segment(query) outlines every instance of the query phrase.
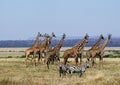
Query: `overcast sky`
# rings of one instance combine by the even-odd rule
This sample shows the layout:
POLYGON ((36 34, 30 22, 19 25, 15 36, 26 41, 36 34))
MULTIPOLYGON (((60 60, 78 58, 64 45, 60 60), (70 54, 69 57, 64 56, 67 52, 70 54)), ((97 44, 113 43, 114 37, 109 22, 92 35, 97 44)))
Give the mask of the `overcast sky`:
POLYGON ((110 33, 115 37, 120 37, 120 0, 0 0, 0 40, 11 40, 28 39, 37 35, 38 32, 51 34, 51 32, 53 32, 58 36, 63 35, 61 34, 66 33, 67 36, 84 36, 86 32, 87 33, 91 36, 98 36, 101 34, 105 35, 105 36, 109 33, 110 33))

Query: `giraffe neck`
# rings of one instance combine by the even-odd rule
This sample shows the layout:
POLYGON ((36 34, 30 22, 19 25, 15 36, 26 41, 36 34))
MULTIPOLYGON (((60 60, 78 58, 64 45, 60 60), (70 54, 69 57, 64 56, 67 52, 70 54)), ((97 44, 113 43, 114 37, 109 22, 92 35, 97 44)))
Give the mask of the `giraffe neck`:
POLYGON ((79 52, 82 52, 85 46, 85 44, 84 44, 79 48, 79 52))
POLYGON ((81 40, 78 44, 73 47, 75 49, 79 50, 80 47, 85 43, 86 43, 86 39, 85 38, 81 40))
POLYGON ((39 42, 39 36, 37 35, 36 39, 32 47, 33 47, 33 48, 38 46, 39 42))
POLYGON ((49 46, 50 45, 53 37, 51 35, 49 39, 48 38, 49 42, 49 46))
POLYGON ((59 41, 58 46, 59 50, 62 46, 62 44, 64 40, 63 38, 59 41))
POLYGON ((86 43, 87 39, 84 39, 83 43, 79 45, 79 49, 78 47, 79 50, 84 48, 86 43))
POLYGON ((82 40, 78 42, 78 43, 73 46, 74 47, 76 47, 80 45, 84 40, 83 38, 82 40))
POLYGON ((110 39, 106 39, 100 47, 100 50, 104 50, 104 49, 107 44, 109 40, 110 39))
POLYGON ((47 43, 47 39, 45 38, 39 45, 39 47, 46 47, 47 43))
POLYGON ((103 38, 100 36, 96 43, 93 45, 91 49, 96 49, 96 48, 101 40, 103 38))

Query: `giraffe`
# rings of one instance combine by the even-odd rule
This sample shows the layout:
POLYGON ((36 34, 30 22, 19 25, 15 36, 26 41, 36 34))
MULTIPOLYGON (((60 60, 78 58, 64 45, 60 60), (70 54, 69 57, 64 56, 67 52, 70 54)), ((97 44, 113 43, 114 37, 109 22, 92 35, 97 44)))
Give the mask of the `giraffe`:
MULTIPOLYGON (((39 42, 39 37, 42 37, 42 33, 41 35, 39 31, 38 34, 36 37, 36 39, 33 45, 31 45, 33 46, 25 50, 25 57, 26 55, 25 62, 27 67, 27 60, 28 60, 30 55, 32 54, 34 59, 34 51, 37 47, 39 42)), ((33 61, 35 62, 35 60, 33 61)), ((36 64, 37 63, 35 63, 35 64, 36 64)))
POLYGON ((60 52, 60 48, 61 48, 64 40, 66 36, 67 35, 63 34, 62 38, 56 46, 52 49, 48 51, 47 52, 45 59, 45 63, 46 63, 49 70, 49 65, 50 61, 53 61, 53 63, 55 58, 57 60, 60 61, 59 57, 60 53, 58 52, 60 52))
POLYGON ((56 53, 58 49, 52 51, 50 51, 46 54, 44 62, 45 62, 46 65, 47 63, 47 67, 49 70, 49 65, 51 60, 53 60, 53 56, 57 54, 56 53))
MULTIPOLYGON (((92 62, 92 68, 94 64, 94 58, 98 55, 101 62, 103 59, 102 55, 104 54, 104 49, 106 46, 108 42, 111 38, 111 36, 113 35, 109 34, 107 39, 105 40, 104 41, 98 48, 93 50, 91 55, 92 59, 91 58, 92 62)), ((88 60, 89 60, 89 59, 88 58, 88 60)))
POLYGON ((55 46, 54 50, 57 49, 58 49, 58 52, 56 54, 56 58, 55 59, 60 61, 59 57, 60 53, 59 54, 60 50, 61 46, 62 47, 63 42, 66 37, 66 35, 67 34, 63 33, 62 37, 58 44, 55 46))
MULTIPOLYGON (((83 37, 87 40, 84 42, 83 43, 78 49, 78 51, 77 56, 75 60, 77 61, 75 62, 78 62, 78 58, 80 58, 80 65, 82 62, 82 55, 84 51, 84 48, 87 42, 88 43, 88 41, 87 41, 89 36, 88 35, 87 33, 85 37, 83 37)), ((80 41, 81 43, 83 42, 81 41, 80 41)))
POLYGON ((64 40, 66 36, 66 34, 64 32, 61 39, 59 42, 54 48, 55 49, 59 48, 59 50, 62 46, 64 40))
POLYGON ((80 65, 82 62, 82 56, 84 51, 85 45, 87 43, 89 42, 87 42, 83 44, 78 50, 78 54, 76 55, 79 57, 76 57, 76 61, 78 62, 78 58, 80 58, 80 65))
POLYGON ((52 41, 52 38, 55 37, 56 39, 56 34, 55 36, 54 32, 52 32, 51 36, 48 37, 48 43, 49 41, 48 49, 52 49, 52 46, 50 46, 52 41))
POLYGON ((76 44, 70 49, 65 50, 63 55, 64 59, 64 64, 66 64, 67 60, 69 57, 70 56, 76 57, 75 58, 76 65, 78 62, 78 57, 77 59, 78 56, 77 55, 79 50, 82 45, 84 45, 84 43, 86 43, 88 39, 88 38, 89 37, 87 33, 84 38, 76 44))
POLYGON ((46 54, 46 49, 49 49, 49 45, 50 45, 53 37, 56 37, 54 33, 52 32, 51 36, 47 34, 44 35, 45 39, 38 45, 39 50, 38 55, 39 53, 38 62, 39 62, 41 58, 41 62, 42 60, 42 52, 45 56, 46 54))
MULTIPOLYGON (((60 61, 59 57, 60 53, 59 53, 62 46, 64 40, 66 36, 66 35, 67 34, 63 33, 62 37, 58 44, 53 48, 53 50, 57 50, 56 53, 56 55, 54 57, 55 59, 60 61)), ((52 50, 51 49, 51 51, 52 51, 52 50)))
POLYGON ((88 50, 87 50, 86 54, 88 61, 91 56, 90 55, 92 54, 92 50, 94 50, 98 47, 101 40, 101 39, 105 39, 104 38, 102 34, 100 36, 94 45, 88 50))

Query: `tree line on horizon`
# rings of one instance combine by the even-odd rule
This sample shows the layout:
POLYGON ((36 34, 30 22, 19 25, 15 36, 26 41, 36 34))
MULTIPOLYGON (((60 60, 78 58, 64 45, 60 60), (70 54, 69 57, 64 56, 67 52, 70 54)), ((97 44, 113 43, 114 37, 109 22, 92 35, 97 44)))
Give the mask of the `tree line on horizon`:
MULTIPOLYGON (((34 41, 35 40, 1 40, 0 43, 0 47, 29 47, 33 45, 34 41)), ((63 47, 71 47, 80 40, 82 39, 65 39, 65 41, 63 43, 63 47)), ((113 38, 109 41, 111 42, 108 42, 107 46, 110 47, 120 47, 120 38, 113 38)), ((91 46, 96 42, 97 38, 89 38, 88 43, 87 42, 86 47, 90 47, 91 46)), ((53 39, 52 42, 51 46, 55 46, 58 42, 60 40, 56 39, 53 39)), ((42 40, 38 41, 41 42, 41 41, 42 40)))

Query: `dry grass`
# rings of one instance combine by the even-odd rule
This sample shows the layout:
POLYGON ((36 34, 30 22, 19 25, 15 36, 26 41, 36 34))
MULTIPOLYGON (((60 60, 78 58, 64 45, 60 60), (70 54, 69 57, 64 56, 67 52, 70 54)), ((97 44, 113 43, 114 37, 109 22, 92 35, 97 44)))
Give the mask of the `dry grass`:
MULTIPOLYGON (((25 64, 23 63, 24 59, 19 58, 15 59, 17 58, 2 59, 4 58, 0 59, 0 85, 119 85, 120 83, 120 59, 104 59, 104 61, 102 62, 98 62, 100 61, 96 60, 96 63, 94 68, 88 68, 84 74, 80 79, 77 74, 74 74, 71 78, 69 74, 65 77, 60 78, 59 76, 58 69, 58 65, 56 64, 54 65, 50 65, 50 70, 47 70, 47 69, 46 65, 42 64, 40 64, 37 66, 36 67, 29 63, 29 66, 26 68, 25 64)), ((70 63, 74 64, 73 63, 73 59, 69 59, 70 63)), ((85 60, 87 59, 83 59, 83 63, 85 60)))
MULTIPOLYGON (((0 85, 120 85, 120 58, 105 58, 103 62, 99 62, 97 58, 96 61, 96 63, 94 68, 91 68, 87 69, 83 76, 80 79, 77 74, 74 74, 71 78, 69 74, 65 77, 60 78, 59 75, 58 70, 58 66, 57 64, 53 65, 50 65, 50 70, 47 70, 47 69, 46 65, 42 64, 37 65, 36 67, 30 63, 29 62, 29 67, 28 65, 27 69, 24 63, 24 58, 6 58, 4 57, 11 56, 13 57, 20 56, 24 55, 24 51, 28 48, 0 48, 0 57, 2 57, 4 58, 0 58, 0 85)), ((120 48, 118 47, 109 47, 111 48, 106 48, 106 50, 120 50, 120 48)), ((64 50, 65 50, 71 47, 66 47, 61 49, 61 57, 62 55, 64 50)), ((72 64, 74 64, 74 60, 73 59, 69 59, 69 62, 72 64)), ((84 57, 83 62, 83 64, 86 59, 84 57)), ((90 48, 85 48, 85 50, 89 49, 90 48)), ((63 61, 63 59, 60 60, 63 61)))
POLYGON ((12 56, 13 57, 25 55, 24 51, 28 48, 0 48, 0 57, 5 57, 12 56))

